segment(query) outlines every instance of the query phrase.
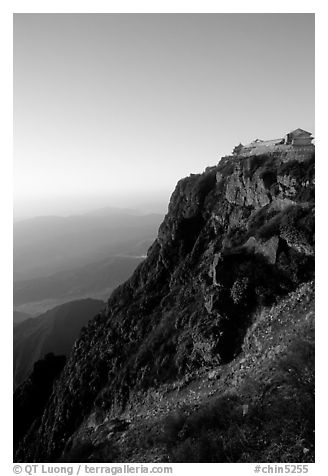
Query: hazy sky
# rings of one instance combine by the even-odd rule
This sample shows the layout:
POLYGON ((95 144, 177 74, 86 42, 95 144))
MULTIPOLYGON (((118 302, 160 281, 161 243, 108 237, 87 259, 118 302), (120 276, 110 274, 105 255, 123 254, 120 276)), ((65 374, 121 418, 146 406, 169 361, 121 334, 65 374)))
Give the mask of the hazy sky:
POLYGON ((277 138, 298 127, 314 132, 314 14, 14 14, 14 184, 16 217, 53 213, 67 213, 105 205, 132 206, 152 200, 154 208, 159 200, 167 201, 178 179, 189 174, 203 171, 206 166, 215 164, 239 142, 246 143, 256 138, 277 138))

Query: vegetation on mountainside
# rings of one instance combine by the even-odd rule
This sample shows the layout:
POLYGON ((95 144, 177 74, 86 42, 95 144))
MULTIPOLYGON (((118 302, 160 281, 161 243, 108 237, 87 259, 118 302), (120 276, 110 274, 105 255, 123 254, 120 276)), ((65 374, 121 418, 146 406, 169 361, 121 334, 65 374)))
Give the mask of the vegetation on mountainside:
POLYGON ((261 461, 274 462, 309 461, 309 453, 313 458, 314 417, 314 344, 304 341, 296 341, 281 361, 272 381, 268 384, 253 383, 249 388, 242 388, 236 393, 226 393, 194 413, 186 415, 181 412, 177 415, 168 417, 164 424, 162 441, 168 448, 169 460, 175 462, 244 462, 261 461), (248 405, 247 413, 243 415, 244 405, 248 405))

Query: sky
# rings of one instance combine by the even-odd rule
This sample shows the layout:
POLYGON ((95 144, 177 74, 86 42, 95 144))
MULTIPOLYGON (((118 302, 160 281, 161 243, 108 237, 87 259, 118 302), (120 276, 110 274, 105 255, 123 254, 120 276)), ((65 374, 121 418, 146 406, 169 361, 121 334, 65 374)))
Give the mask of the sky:
POLYGON ((266 139, 277 138, 298 127, 314 132, 314 14, 30 14, 14 14, 14 219, 51 214, 65 215, 106 206, 142 208, 146 211, 158 211, 165 208, 178 180, 192 173, 198 173, 219 161, 220 157, 229 154, 238 142, 247 143, 257 138, 266 139))

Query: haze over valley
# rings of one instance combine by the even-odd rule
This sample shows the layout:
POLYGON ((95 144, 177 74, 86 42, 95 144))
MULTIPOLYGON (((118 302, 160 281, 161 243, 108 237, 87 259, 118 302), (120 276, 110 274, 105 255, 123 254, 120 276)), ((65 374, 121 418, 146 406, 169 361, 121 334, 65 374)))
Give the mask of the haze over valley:
POLYGON ((39 217, 18 222, 14 226, 14 310, 35 315, 62 303, 86 297, 106 299, 117 285, 126 280, 145 257, 149 247, 156 237, 158 227, 164 216, 157 214, 143 214, 130 209, 104 208, 88 213, 66 217, 39 217))

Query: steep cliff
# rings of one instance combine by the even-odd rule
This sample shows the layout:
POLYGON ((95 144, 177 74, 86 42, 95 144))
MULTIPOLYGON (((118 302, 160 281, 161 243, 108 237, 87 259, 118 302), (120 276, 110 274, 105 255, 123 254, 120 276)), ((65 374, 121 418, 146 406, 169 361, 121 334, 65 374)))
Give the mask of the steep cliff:
MULTIPOLYGON (((168 391, 174 401, 174 391, 198 379, 204 384, 204 375, 212 375, 235 364, 246 351, 249 359, 254 349, 245 350, 245 341, 259 313, 279 304, 280 300, 313 278, 314 268, 314 156, 304 161, 285 161, 282 154, 273 153, 260 156, 223 158, 217 166, 209 168, 202 174, 194 175, 179 181, 171 198, 167 214, 146 259, 127 282, 116 289, 108 301, 106 310, 95 317, 81 333, 47 404, 41 419, 31 427, 17 448, 15 459, 29 461, 53 461, 68 453, 70 447, 82 442, 86 432, 93 433, 95 441, 102 445, 110 437, 101 438, 98 428, 123 417, 133 427, 138 417, 136 408, 158 406, 158 398, 166 400, 168 391)), ((283 333, 283 327, 274 335, 284 343, 285 335, 292 335, 291 329, 283 333)), ((229 390, 229 378, 225 386, 215 389, 221 395, 229 390)), ((263 345, 270 336, 270 329, 262 335, 263 345)), ((240 372, 239 366, 232 374, 236 379, 240 372)), ((110 458, 124 458, 124 454, 115 457, 114 452, 110 458)), ((141 429, 146 417, 137 424, 141 429)), ((308 324, 304 316, 299 321, 308 324)), ((256 456, 250 453, 248 461, 256 456)), ((148 459, 144 452, 140 458, 148 459)), ((169 411, 175 410, 171 403, 169 411)))

